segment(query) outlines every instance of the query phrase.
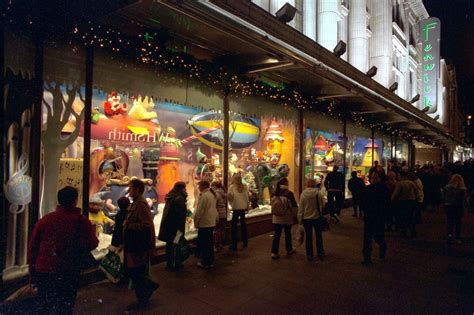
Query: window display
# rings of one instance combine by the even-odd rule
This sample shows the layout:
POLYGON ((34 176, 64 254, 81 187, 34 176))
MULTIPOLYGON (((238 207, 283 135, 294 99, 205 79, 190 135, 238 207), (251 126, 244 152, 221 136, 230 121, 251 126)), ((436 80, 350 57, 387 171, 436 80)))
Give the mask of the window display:
POLYGON ((276 184, 280 178, 287 177, 290 182, 290 190, 294 191, 298 187, 295 172, 298 160, 297 131, 297 112, 293 109, 282 110, 282 106, 254 97, 256 98, 233 98, 231 104, 229 135, 230 139, 229 158, 229 179, 236 173, 241 173, 243 181, 249 188, 251 195, 251 209, 247 216, 252 216, 270 213, 270 197, 276 187, 276 184), (268 113, 279 113, 274 116, 268 113))

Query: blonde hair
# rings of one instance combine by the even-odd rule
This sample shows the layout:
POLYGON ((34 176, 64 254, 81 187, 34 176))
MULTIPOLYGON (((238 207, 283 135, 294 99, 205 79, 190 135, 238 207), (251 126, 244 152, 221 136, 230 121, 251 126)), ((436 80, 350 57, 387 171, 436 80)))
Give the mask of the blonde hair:
POLYGON ((242 177, 240 173, 237 173, 233 175, 232 180, 232 185, 235 186, 236 186, 238 192, 241 193, 243 192, 245 187, 243 183, 242 182, 242 177))
POLYGON ((459 189, 466 189, 466 187, 462 176, 458 174, 454 174, 451 179, 449 183, 450 184, 455 187, 459 189))

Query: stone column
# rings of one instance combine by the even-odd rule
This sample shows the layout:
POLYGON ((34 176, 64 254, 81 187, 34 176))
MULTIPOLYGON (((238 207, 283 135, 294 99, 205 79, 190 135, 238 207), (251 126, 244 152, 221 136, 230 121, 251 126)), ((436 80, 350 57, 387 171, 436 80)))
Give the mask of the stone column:
POLYGON ((318 25, 317 34, 317 39, 319 44, 331 51, 334 49, 337 44, 338 32, 338 26, 339 14, 338 10, 339 0, 318 0, 317 5, 318 14, 317 21, 318 25))
POLYGON ((253 0, 252 2, 256 4, 262 8, 268 11, 270 10, 269 4, 270 0, 253 0))
POLYGON ((393 56, 392 33, 392 6, 390 0, 369 0, 370 14, 371 14, 370 25, 372 31, 372 35, 370 39, 370 66, 376 66, 378 69, 377 75, 373 78, 381 84, 388 88, 393 81, 392 60, 393 56))
MULTIPOLYGON (((346 7, 341 5, 340 8, 340 14, 338 41, 340 40, 344 41, 344 43, 348 44, 348 17, 349 11, 346 7)), ((342 60, 348 61, 348 56, 347 49, 346 51, 341 57, 342 60)))
POLYGON ((349 30, 348 47, 349 63, 358 69, 363 72, 367 72, 368 68, 368 50, 369 40, 367 30, 367 19, 368 17, 366 9, 367 5, 367 0, 350 0, 349 11, 349 30))
POLYGON ((303 33, 308 37, 316 41, 316 13, 317 15, 316 8, 316 1, 312 0, 314 1, 304 1, 303 4, 303 33))

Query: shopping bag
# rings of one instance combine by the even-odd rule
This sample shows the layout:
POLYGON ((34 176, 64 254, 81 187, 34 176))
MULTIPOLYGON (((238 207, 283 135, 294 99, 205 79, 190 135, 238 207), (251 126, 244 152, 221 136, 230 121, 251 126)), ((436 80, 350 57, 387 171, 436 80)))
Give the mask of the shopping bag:
POLYGON ((123 256, 121 257, 121 251, 115 252, 109 251, 106 255, 102 260, 99 266, 99 268, 106 276, 112 283, 118 283, 123 276, 123 256))
POLYGON ((305 235, 304 227, 301 225, 296 225, 296 229, 295 227, 293 234, 292 232, 292 242, 293 248, 295 248, 300 246, 303 244, 305 235))
POLYGON ((183 263, 190 255, 189 246, 188 242, 185 238, 184 236, 181 236, 178 243, 174 243, 172 244, 171 257, 170 264, 171 262, 171 268, 176 268, 180 267, 183 263))

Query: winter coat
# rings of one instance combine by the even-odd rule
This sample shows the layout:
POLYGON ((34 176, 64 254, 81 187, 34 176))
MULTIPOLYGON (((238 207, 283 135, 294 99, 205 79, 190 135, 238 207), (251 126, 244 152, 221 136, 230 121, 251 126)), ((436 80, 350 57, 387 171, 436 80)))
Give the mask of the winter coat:
POLYGON ((129 209, 124 226, 124 232, 123 236, 124 242, 124 250, 125 264, 126 268, 132 268, 141 267, 148 264, 155 248, 156 235, 150 208, 144 196, 142 195, 134 200, 129 209))
POLYGON ((324 185, 327 191, 343 191, 345 186, 345 183, 344 176, 342 173, 335 171, 331 171, 326 177, 325 182, 324 180, 324 185))
POLYGON ((304 219, 317 219, 320 215, 320 211, 322 215, 322 210, 324 206, 324 196, 322 192, 316 188, 308 187, 302 193, 300 197, 300 201, 298 211, 298 223, 301 224, 304 219), (318 200, 320 209, 318 211, 318 200))
POLYGON ((416 178, 413 182, 414 182, 418 192, 416 201, 419 203, 423 203, 424 199, 424 195, 423 184, 420 178, 416 178))
POLYGON ((244 185, 244 189, 240 193, 235 185, 231 185, 229 189, 228 196, 229 203, 232 209, 235 210, 248 210, 249 206, 249 192, 247 186, 244 185))
POLYGON ((57 273, 68 272, 77 266, 77 258, 80 256, 74 254, 71 249, 81 249, 91 251, 98 246, 98 240, 96 236, 95 231, 89 220, 81 214, 81 209, 74 207, 64 207, 59 205, 54 212, 50 213, 45 216, 35 225, 30 239, 29 248, 29 265, 30 275, 37 273, 57 273), (76 234, 79 228, 79 237, 76 234), (79 239, 79 245, 76 238, 80 238, 79 239))
POLYGON ((404 179, 397 182, 394 190, 391 197, 391 200, 396 201, 408 201, 406 200, 416 201, 418 198, 419 191, 415 183, 412 181, 408 179, 404 179))
POLYGON ((293 224, 293 220, 298 207, 296 200, 293 193, 287 189, 285 189, 279 197, 283 197, 287 198, 288 204, 287 202, 288 208, 284 216, 279 216, 273 215, 272 218, 272 223, 274 224, 278 224, 289 225, 293 224))
POLYGON ((458 188, 450 184, 449 184, 444 187, 443 192, 443 196, 444 204, 448 206, 456 207, 457 208, 461 208, 463 207, 464 199, 466 194, 466 190, 458 188))
POLYGON ((162 219, 158 236, 158 239, 164 242, 173 242, 174 239, 178 230, 184 234, 185 230, 185 224, 187 211, 186 202, 186 196, 182 193, 172 191, 167 194, 165 199, 166 201, 165 205, 162 219))
POLYGON ((214 191, 216 195, 216 208, 218 212, 219 216, 220 220, 221 219, 227 218, 227 195, 223 189, 219 188, 214 190, 214 191))
POLYGON ((364 212, 364 217, 368 220, 379 222, 383 224, 385 217, 386 210, 388 209, 388 204, 390 199, 390 195, 389 191, 387 187, 384 183, 379 182, 365 187, 363 193, 361 200, 361 207, 364 212))
POLYGON ((219 218, 216 207, 216 198, 212 192, 208 189, 200 193, 197 208, 194 214, 194 224, 196 228, 200 228, 215 227, 217 223, 219 218))
POLYGON ((364 181, 360 178, 351 178, 348 182, 348 188, 349 190, 352 194, 353 198, 359 199, 365 186, 364 181))

